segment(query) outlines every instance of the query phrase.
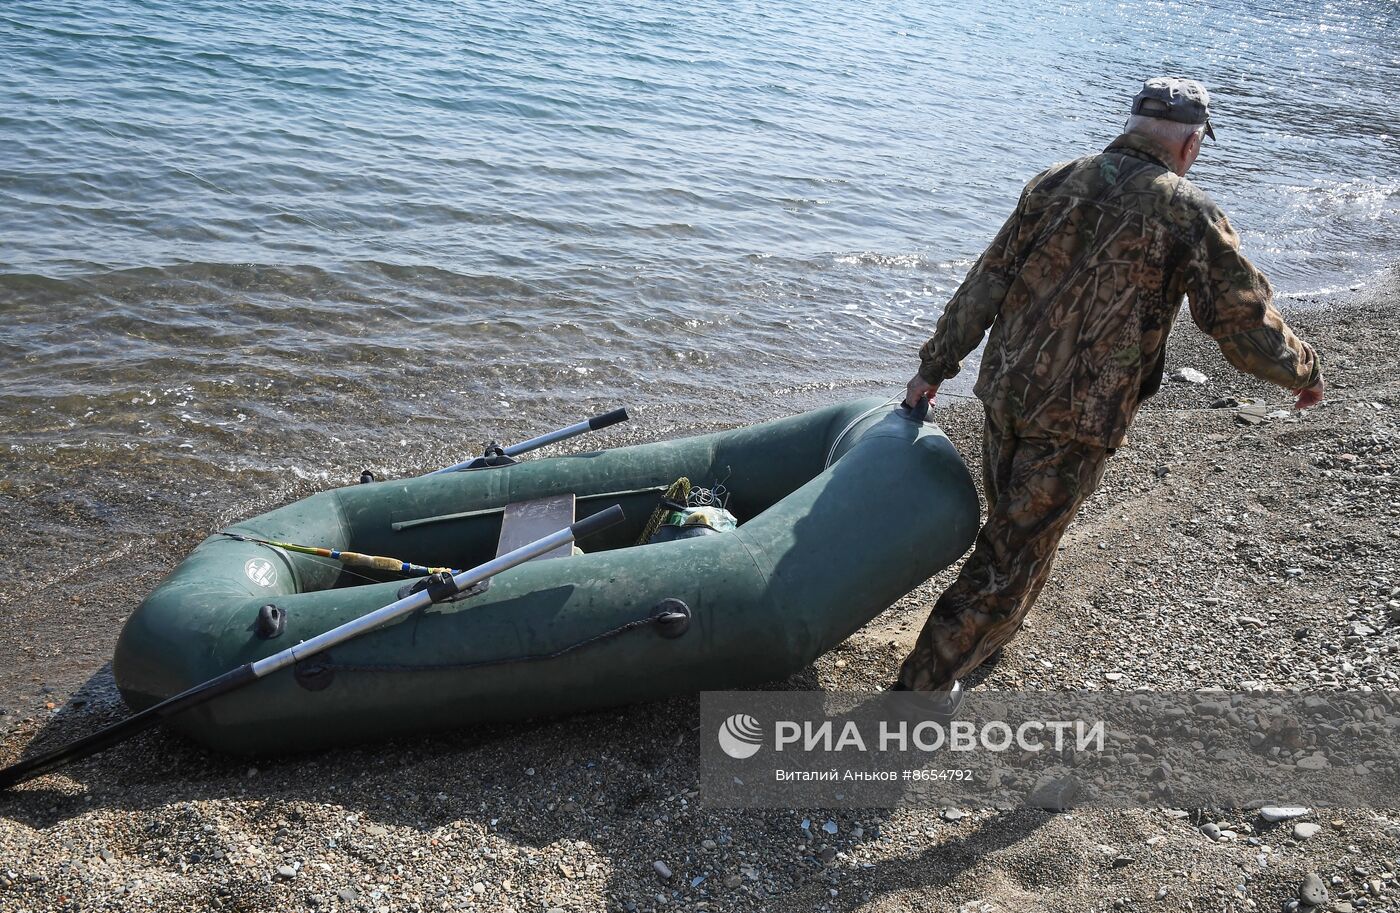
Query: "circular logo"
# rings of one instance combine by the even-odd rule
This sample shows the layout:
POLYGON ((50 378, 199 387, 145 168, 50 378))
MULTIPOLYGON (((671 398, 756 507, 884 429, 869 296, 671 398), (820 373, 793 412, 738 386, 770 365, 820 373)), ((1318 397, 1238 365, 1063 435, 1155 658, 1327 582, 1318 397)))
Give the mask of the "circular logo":
POLYGON ((275 585, 278 576, 277 571, 270 561, 260 558, 252 558, 245 563, 245 574, 251 581, 259 586, 269 588, 275 585))
POLYGON ((762 738, 762 728, 755 718, 746 714, 734 714, 724 721, 719 730, 718 739, 721 749, 732 758, 742 760, 751 757, 760 750, 762 738))

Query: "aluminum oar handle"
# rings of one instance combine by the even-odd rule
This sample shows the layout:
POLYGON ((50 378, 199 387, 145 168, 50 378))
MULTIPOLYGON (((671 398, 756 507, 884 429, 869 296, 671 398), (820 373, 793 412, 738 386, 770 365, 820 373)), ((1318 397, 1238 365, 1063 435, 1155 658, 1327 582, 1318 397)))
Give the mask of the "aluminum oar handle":
POLYGON ((422 590, 263 659, 245 664, 56 750, 0 770, 0 789, 5 789, 77 760, 97 753, 155 725, 159 721, 199 705, 408 614, 538 556, 612 526, 625 519, 621 506, 615 505, 474 568, 446 578, 452 586, 422 590))

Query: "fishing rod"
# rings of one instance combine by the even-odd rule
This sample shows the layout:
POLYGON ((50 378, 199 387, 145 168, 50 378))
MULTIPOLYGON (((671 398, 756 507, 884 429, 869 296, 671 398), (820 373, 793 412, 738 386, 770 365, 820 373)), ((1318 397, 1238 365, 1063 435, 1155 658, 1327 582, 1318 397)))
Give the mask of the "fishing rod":
POLYGON ((166 719, 261 679, 427 606, 449 599, 517 565, 615 525, 625 518, 620 506, 614 505, 474 568, 459 573, 434 575, 427 587, 266 658, 247 663, 67 745, 34 758, 0 769, 0 791, 116 745, 166 719))
POLYGON ((403 561, 397 558, 371 555, 350 551, 301 545, 270 540, 247 535, 221 531, 217 533, 235 541, 250 542, 291 552, 336 560, 350 566, 363 567, 411 576, 425 576, 437 573, 458 574, 458 570, 447 567, 431 567, 403 561))
POLYGON ((629 416, 625 408, 620 408, 506 447, 501 447, 494 442, 487 445, 482 456, 433 471, 429 475, 509 465, 516 462, 514 458, 527 452, 591 431, 598 430, 628 420, 629 416))

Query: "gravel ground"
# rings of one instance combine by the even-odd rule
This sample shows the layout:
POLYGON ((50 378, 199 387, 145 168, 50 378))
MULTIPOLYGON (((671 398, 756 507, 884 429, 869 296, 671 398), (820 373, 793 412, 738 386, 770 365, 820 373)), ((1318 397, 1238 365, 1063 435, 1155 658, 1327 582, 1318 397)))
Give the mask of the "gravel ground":
MULTIPOLYGON (((0 910, 171 911, 684 910, 900 911, 1281 910, 1304 893, 1334 909, 1400 910, 1400 810, 1320 811, 1272 825, 1252 813, 1219 809, 1049 812, 917 809, 860 812, 711 810, 697 805, 697 701, 685 699, 610 712, 270 761, 251 767, 158 731, 0 798, 0 910)), ((1392 277, 1341 302, 1293 303, 1293 323, 1323 351, 1331 387, 1328 403, 1304 416, 1284 412, 1287 396, 1237 376, 1187 322, 1173 337, 1169 368, 1203 372, 1205 383, 1172 382, 1148 408, 1065 542, 1056 572, 1021 635, 973 683, 988 689, 1400 688, 1400 427, 1400 388, 1391 365, 1400 346, 1400 281, 1392 277), (1266 406, 1243 416, 1229 400, 1266 406)), ((76 610, 38 636, 12 622, 5 632, 0 762, 12 762, 41 731, 46 745, 91 729, 123 712, 106 670, 95 673, 123 615, 166 568, 139 564, 112 592, 87 583, 55 564, 25 571, 36 581, 55 581, 76 610), (60 648, 71 654, 66 665, 45 664, 60 648)), ((779 687, 873 691, 888 682, 950 571, 925 584, 809 669, 779 687)), ((938 415, 963 453, 977 453, 979 407, 957 400, 938 415)), ((16 614, 27 592, 10 589, 5 611, 16 614)))

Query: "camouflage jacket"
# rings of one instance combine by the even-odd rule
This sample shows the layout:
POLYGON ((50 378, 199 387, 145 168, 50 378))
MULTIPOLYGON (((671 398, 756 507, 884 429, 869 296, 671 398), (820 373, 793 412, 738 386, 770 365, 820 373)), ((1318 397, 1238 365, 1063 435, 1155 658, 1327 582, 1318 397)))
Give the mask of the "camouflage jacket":
POLYGON ((921 348, 920 376, 936 384, 958 373, 962 361, 991 329, 975 393, 1021 435, 1066 438, 1108 448, 1120 446, 1142 400, 1156 392, 1161 382, 1167 337, 1185 294, 1195 323, 1217 341, 1227 360, 1239 370, 1288 388, 1303 388, 1320 379, 1320 365, 1312 348, 1294 335, 1273 305, 1269 282, 1240 252, 1238 238, 1222 211, 1200 190, 1165 166, 1166 155, 1149 138, 1125 133, 1100 154, 1051 167, 1027 183, 1018 206, 947 305, 932 338, 921 348))

